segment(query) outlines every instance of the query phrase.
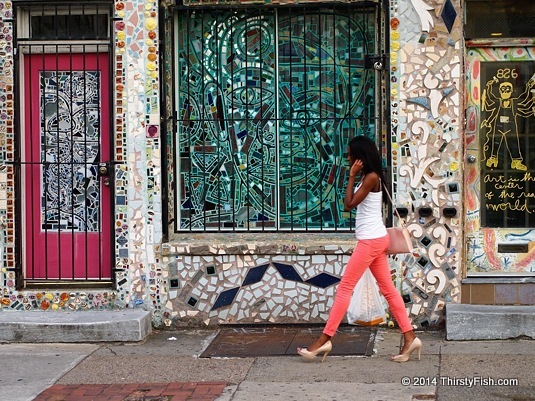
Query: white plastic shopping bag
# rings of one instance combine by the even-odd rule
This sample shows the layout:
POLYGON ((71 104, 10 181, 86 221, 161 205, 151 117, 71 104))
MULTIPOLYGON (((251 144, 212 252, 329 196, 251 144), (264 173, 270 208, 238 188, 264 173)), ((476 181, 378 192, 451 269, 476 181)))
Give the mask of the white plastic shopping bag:
POLYGON ((358 325, 371 326, 386 323, 386 301, 379 291, 376 281, 368 267, 358 282, 354 290, 347 313, 347 320, 349 324, 354 324, 358 325))

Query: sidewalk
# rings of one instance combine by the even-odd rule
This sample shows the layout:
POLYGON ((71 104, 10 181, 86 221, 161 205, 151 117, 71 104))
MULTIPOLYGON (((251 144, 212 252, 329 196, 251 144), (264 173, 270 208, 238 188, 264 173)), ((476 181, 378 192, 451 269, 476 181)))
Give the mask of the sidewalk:
MULTIPOLYGON (((421 362, 414 357, 407 363, 390 363, 388 356, 397 352, 402 337, 396 330, 380 329, 376 338, 374 355, 370 357, 328 357, 324 363, 305 363, 297 356, 242 358, 198 358, 218 332, 210 330, 154 331, 143 343, 77 344, 0 344, 0 356, 4 367, 0 380, 0 401, 31 401, 41 394, 37 401, 99 401, 180 401, 184 400, 253 401, 353 401, 464 400, 468 401, 535 400, 535 344, 534 340, 446 341, 444 332, 417 332, 424 344, 421 362), (84 389, 91 389, 91 394, 84 393, 84 389), (66 397, 74 392, 76 398, 66 397)), ((333 342, 336 348, 336 336, 333 342)))

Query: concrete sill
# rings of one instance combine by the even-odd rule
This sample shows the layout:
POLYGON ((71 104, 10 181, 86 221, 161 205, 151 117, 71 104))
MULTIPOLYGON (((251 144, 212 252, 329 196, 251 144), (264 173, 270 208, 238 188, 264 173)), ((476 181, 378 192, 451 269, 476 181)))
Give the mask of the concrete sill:
POLYGON ((170 241, 162 245, 162 256, 181 255, 234 255, 245 254, 249 255, 256 254, 270 255, 287 254, 309 255, 320 254, 351 254, 356 244, 354 233, 342 233, 338 232, 328 233, 287 233, 253 232, 242 233, 236 232, 229 233, 191 233, 175 235, 170 241))
POLYGON ((527 337, 535 339, 535 306, 474 305, 462 304, 446 304, 446 338, 449 340, 494 340, 527 337))
POLYGON ((462 280, 462 284, 526 284, 535 283, 535 276, 525 276, 495 277, 491 277, 487 276, 485 277, 472 277, 466 278, 462 280))

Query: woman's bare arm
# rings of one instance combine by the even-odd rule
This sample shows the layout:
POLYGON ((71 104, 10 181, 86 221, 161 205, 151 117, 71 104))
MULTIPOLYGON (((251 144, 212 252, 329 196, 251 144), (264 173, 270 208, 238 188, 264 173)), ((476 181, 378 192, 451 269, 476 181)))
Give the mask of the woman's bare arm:
POLYGON ((365 175, 362 183, 357 191, 353 193, 355 184, 356 174, 362 169, 362 163, 358 159, 351 168, 344 199, 344 211, 350 211, 363 201, 369 193, 377 185, 379 178, 377 174, 373 172, 365 175))

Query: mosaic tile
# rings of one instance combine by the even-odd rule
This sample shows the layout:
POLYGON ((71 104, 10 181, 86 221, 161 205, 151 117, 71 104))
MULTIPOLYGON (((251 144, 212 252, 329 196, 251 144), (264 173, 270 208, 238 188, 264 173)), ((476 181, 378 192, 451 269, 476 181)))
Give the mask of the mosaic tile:
POLYGON ((273 263, 273 264, 284 279, 289 280, 298 281, 302 281, 302 279, 299 275, 295 270, 293 266, 285 264, 274 262, 273 263))
POLYGON ((229 305, 233 302, 236 295, 239 290, 239 286, 235 288, 223 291, 218 297, 216 301, 212 307, 212 311, 229 305))
POLYGON ((331 275, 324 273, 322 273, 306 281, 308 283, 318 287, 325 288, 338 283, 340 279, 331 275))
POLYGON ((440 15, 446 25, 447 28, 449 33, 451 33, 454 24, 457 17, 457 12, 451 0, 445 0, 443 4, 443 8, 440 15))

